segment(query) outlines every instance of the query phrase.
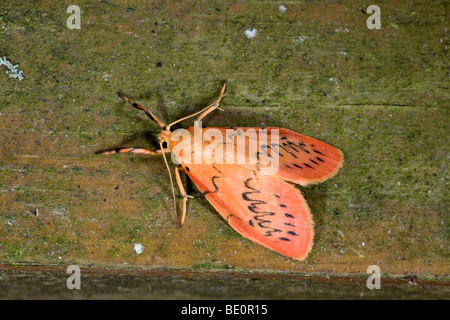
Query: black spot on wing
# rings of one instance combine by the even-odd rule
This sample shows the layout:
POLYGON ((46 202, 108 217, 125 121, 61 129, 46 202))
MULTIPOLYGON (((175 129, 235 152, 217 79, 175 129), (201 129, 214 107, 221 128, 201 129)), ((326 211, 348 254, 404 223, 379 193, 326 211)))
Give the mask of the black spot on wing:
POLYGON ((315 169, 313 167, 306 163, 302 163, 307 167, 313 169, 315 169))
POLYGON ((205 195, 212 192, 212 193, 216 193, 220 190, 219 189, 215 181, 217 179, 222 177, 222 172, 216 168, 214 164, 213 163, 213 168, 221 175, 217 176, 213 176, 211 179, 211 183, 213 184, 214 188, 214 190, 212 191, 207 191, 203 192, 203 195, 205 195))
POLYGON ((277 213, 264 210, 264 206, 268 202, 256 198, 260 195, 261 191, 257 189, 257 186, 253 187, 249 183, 255 179, 251 178, 246 180, 245 179, 244 184, 248 191, 242 193, 242 198, 250 203, 247 207, 251 212, 255 214, 253 217, 259 227, 265 229, 265 236, 272 236, 272 233, 281 232, 281 230, 271 227, 272 222, 269 217, 273 216, 277 213))
MULTIPOLYGON (((264 154, 268 157, 273 158, 271 149, 272 150, 271 146, 267 145, 261 145, 260 149, 264 152, 260 152, 260 154, 264 154), (270 149, 270 154, 269 154, 268 150, 270 149)), ((259 160, 259 157, 258 158, 259 160)))
POLYGON ((295 227, 293 224, 289 223, 283 223, 286 225, 291 227, 295 227))
POLYGON ((216 184, 215 180, 219 178, 221 178, 221 176, 213 176, 211 180, 212 183, 215 189, 212 191, 207 191, 203 192, 203 195, 205 195, 209 193, 217 193, 219 190, 218 186, 216 184))
POLYGON ((325 155, 319 151, 315 149, 312 150, 318 154, 323 155, 325 155))
POLYGON ((291 149, 295 152, 299 152, 299 150, 295 147, 299 147, 296 144, 290 141, 286 141, 288 142, 283 142, 282 145, 287 149, 291 149))

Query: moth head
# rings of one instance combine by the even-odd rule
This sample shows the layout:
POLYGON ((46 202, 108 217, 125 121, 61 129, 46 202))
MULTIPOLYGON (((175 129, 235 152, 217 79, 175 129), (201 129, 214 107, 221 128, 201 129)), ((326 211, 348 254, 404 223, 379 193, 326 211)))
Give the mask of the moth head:
POLYGON ((164 142, 169 143, 167 142, 171 141, 172 132, 169 130, 165 129, 161 131, 158 136, 159 143, 163 143, 164 142))

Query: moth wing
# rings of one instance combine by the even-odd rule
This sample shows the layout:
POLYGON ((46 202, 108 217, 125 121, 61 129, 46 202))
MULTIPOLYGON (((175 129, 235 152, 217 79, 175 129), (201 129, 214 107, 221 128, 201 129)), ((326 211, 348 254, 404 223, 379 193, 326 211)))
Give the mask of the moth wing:
POLYGON ((343 163, 343 153, 338 149, 322 141, 282 128, 213 128, 222 131, 224 138, 224 146, 229 145, 234 143, 234 154, 230 156, 225 147, 223 151, 223 163, 234 163, 253 171, 258 169, 256 164, 262 169, 272 166, 278 162, 278 167, 276 171, 271 170, 267 171, 284 180, 302 185, 306 185, 321 182, 335 175, 343 163), (246 142, 245 148, 238 148, 238 140, 240 136, 245 136, 246 142), (267 159, 266 164, 260 164, 258 158, 263 159, 264 156, 267 159), (256 150, 249 145, 257 146, 256 150), (245 161, 239 161, 239 159, 245 159, 245 161), (256 135, 252 133, 256 131, 256 135))
MULTIPOLYGON (((279 143, 270 144, 268 148, 271 153, 278 152, 279 158, 279 168, 276 175, 282 179, 302 185, 306 185, 321 182, 330 178, 335 175, 343 163, 343 153, 338 149, 324 142, 295 132, 287 129, 279 128, 279 143)), ((267 128, 271 131, 278 128, 267 128)))
POLYGON ((234 230, 243 236, 265 247, 297 260, 303 260, 312 248, 313 238, 313 221, 308 207, 305 200, 299 191, 292 185, 274 176, 263 176, 258 173, 236 165, 218 164, 207 165, 203 164, 182 165, 188 175, 212 205, 234 230))

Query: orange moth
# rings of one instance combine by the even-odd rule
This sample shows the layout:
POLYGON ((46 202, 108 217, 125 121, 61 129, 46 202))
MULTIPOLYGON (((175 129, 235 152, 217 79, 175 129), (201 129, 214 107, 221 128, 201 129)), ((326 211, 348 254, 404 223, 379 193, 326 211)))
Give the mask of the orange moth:
POLYGON ((128 147, 99 152, 104 154, 130 152, 151 155, 163 155, 169 173, 176 211, 176 199, 172 181, 172 175, 165 154, 170 153, 173 161, 178 164, 175 170, 175 179, 183 198, 181 218, 181 226, 184 223, 188 196, 183 186, 180 175, 183 169, 211 204, 236 232, 247 238, 274 251, 297 260, 304 260, 312 248, 314 231, 312 218, 308 205, 300 192, 293 184, 306 185, 321 182, 335 175, 343 162, 343 155, 341 151, 326 143, 283 128, 237 128, 201 127, 201 121, 206 115, 219 108, 219 104, 224 95, 225 83, 217 100, 203 110, 166 125, 150 111, 119 93, 119 95, 134 107, 143 111, 163 129, 158 136, 160 149, 155 151, 134 147, 128 147), (179 133, 180 128, 172 132, 170 127, 185 119, 198 116, 193 126, 179 133), (165 141, 166 148, 162 147, 165 141))

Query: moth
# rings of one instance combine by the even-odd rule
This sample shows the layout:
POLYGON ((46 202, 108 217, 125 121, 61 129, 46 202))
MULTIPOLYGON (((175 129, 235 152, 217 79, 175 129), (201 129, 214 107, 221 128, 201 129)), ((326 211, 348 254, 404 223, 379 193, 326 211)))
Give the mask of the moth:
POLYGON ((185 221, 188 196, 181 180, 180 171, 184 171, 210 203, 235 231, 254 242, 296 260, 304 260, 312 248, 314 233, 314 225, 310 210, 303 196, 294 184, 304 186, 324 181, 335 175, 343 163, 343 153, 338 149, 326 143, 284 128, 235 128, 211 127, 203 128, 199 126, 203 118, 215 110, 220 109, 219 104, 224 96, 226 84, 224 84, 217 100, 202 110, 166 125, 149 110, 119 92, 119 96, 136 108, 145 112, 148 117, 159 125, 162 129, 158 136, 160 149, 155 151, 137 147, 124 147, 97 153, 105 154, 129 152, 150 155, 162 155, 170 177, 175 211, 177 210, 175 193, 172 181, 172 174, 165 154, 171 154, 172 158, 178 164, 175 169, 175 179, 182 197, 181 226, 185 221), (197 116, 193 127, 187 128, 186 132, 192 134, 188 139, 175 139, 171 128, 175 123, 197 116), (203 157, 206 150, 214 141, 216 148, 208 161, 192 161, 198 156, 203 157), (277 159, 276 171, 266 175, 264 169, 268 169, 267 163, 262 163, 263 156, 267 159, 277 159), (213 130, 216 134, 213 140, 195 138, 195 134, 199 132, 205 134, 213 130), (234 138, 244 135, 245 146, 234 145, 234 138), (230 163, 230 153, 232 158, 240 156, 243 162, 230 163), (256 152, 249 147, 255 142, 259 147, 256 152), (180 148, 181 143, 190 148, 175 152, 180 148), (215 152, 221 148, 228 151, 225 155, 221 152, 215 152), (245 134, 251 131, 254 135, 245 134), (263 135, 265 140, 261 142, 263 135))

